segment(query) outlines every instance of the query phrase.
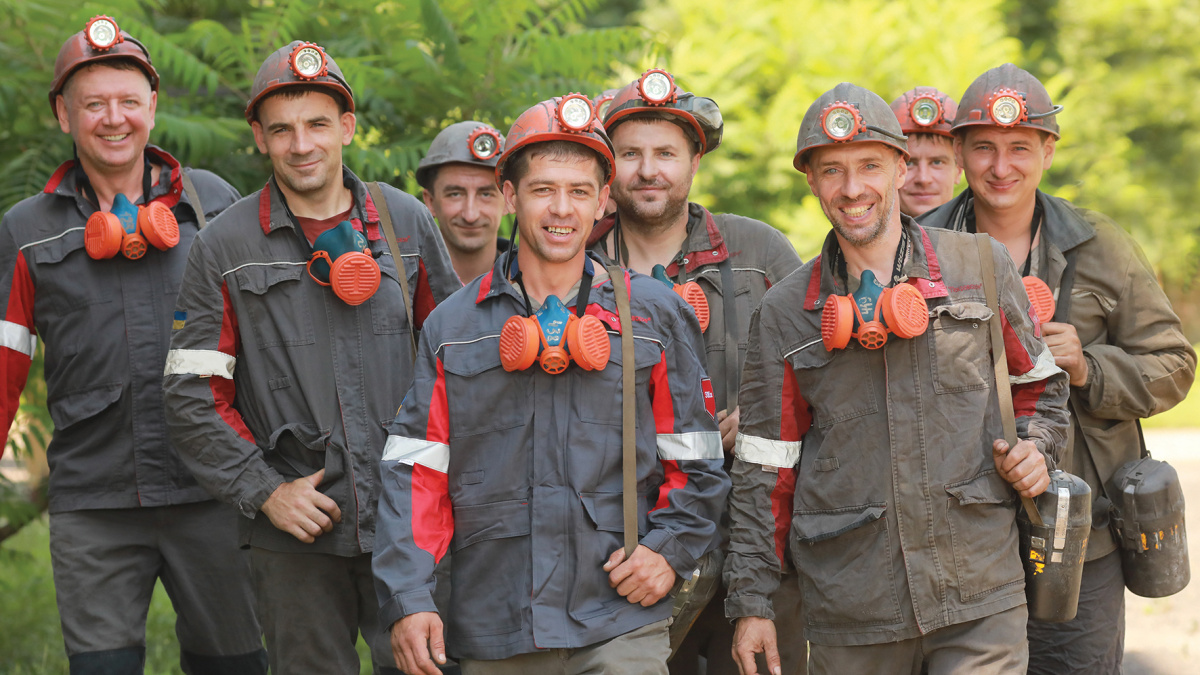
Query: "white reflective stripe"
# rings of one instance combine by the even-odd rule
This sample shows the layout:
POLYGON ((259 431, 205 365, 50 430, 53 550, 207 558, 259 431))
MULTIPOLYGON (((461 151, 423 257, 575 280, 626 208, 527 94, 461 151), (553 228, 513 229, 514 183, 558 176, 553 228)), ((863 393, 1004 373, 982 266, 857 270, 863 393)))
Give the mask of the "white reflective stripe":
POLYGON ((444 474, 448 471, 449 453, 449 446, 442 443, 399 436, 389 435, 384 448, 382 459, 386 461, 395 461, 409 465, 419 464, 444 474))
POLYGON ((226 353, 214 350, 197 350, 175 349, 168 352, 164 371, 164 375, 194 375, 203 377, 216 376, 232 380, 236 364, 236 358, 226 353))
POLYGON ((19 352, 32 358, 36 347, 36 338, 26 326, 7 321, 0 321, 0 346, 19 352))
POLYGON ((255 262, 247 263, 231 269, 222 273, 222 276, 226 276, 243 268, 255 266, 264 266, 268 267, 277 266, 307 266, 307 261, 302 262, 286 261, 273 261, 269 262, 255 262))
POLYGON ((1043 349, 1033 367, 1026 373, 1016 376, 1010 376, 1009 381, 1011 386, 1013 386, 1043 380, 1049 378, 1062 370, 1055 364, 1053 356, 1048 348, 1043 349))
POLYGON ((18 249, 22 251, 28 248, 55 240, 61 238, 74 231, 80 230, 81 231, 87 229, 84 227, 74 227, 66 230, 57 235, 40 240, 34 241, 23 245, 18 249))
POLYGON ((658 455, 661 460, 719 460, 723 458, 721 439, 719 432, 703 431, 674 434, 657 434, 658 455))
POLYGON ((799 461, 801 450, 801 441, 778 441, 743 434, 739 432, 736 438, 734 454, 736 458, 745 462, 781 468, 794 468, 799 461))

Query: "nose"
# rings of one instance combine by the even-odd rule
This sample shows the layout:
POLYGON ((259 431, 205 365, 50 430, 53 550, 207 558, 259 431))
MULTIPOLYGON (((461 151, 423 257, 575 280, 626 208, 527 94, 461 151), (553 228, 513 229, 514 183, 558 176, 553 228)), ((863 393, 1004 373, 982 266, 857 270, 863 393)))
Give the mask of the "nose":
POLYGON ((104 109, 103 123, 107 126, 115 127, 120 125, 124 119, 124 113, 119 100, 109 100, 104 109))
POLYGON ((551 214, 557 217, 565 217, 570 214, 571 210, 570 205, 570 197, 567 191, 563 190, 555 191, 554 195, 550 198, 549 206, 549 210, 551 214))
POLYGON ((657 164, 651 154, 642 154, 638 160, 637 171, 638 177, 644 181, 652 180, 656 176, 658 172, 657 164))
POLYGON ((468 193, 462 212, 462 219, 468 223, 474 223, 479 217, 479 210, 478 197, 473 193, 468 193))
POLYGON ((303 127, 303 125, 299 125, 294 134, 292 134, 290 152, 297 155, 304 155, 310 153, 314 147, 313 140, 308 130, 303 127))
POLYGON ((927 185, 931 180, 932 173, 928 164, 924 162, 916 162, 909 171, 910 180, 913 185, 927 185))
POLYGON ((842 195, 849 200, 854 201, 863 194, 863 182, 855 170, 847 171, 841 187, 842 195))
POLYGON ((1006 149, 998 149, 996 153, 992 168, 993 172, 998 178, 1002 178, 1006 177, 1011 169, 1011 160, 1006 149))

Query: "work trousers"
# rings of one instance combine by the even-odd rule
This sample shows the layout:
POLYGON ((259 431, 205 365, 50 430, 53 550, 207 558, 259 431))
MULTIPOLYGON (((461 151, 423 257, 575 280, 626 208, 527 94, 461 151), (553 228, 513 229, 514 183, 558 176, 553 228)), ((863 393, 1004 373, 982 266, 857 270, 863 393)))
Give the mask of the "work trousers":
MULTIPOLYGON (((722 585, 700 615, 675 654, 668 663, 670 675, 738 675, 739 671, 732 655, 732 643, 734 624, 724 616, 726 589, 722 585)), ((806 675, 807 655, 802 608, 802 592, 797 572, 793 570, 782 576, 779 587, 771 598, 783 675, 806 675)), ((759 673, 767 673, 765 657, 759 654, 757 661, 759 673)))
POLYGON ((360 661, 355 647, 359 631, 370 648, 375 675, 399 672, 391 650, 389 636, 380 628, 369 553, 348 557, 319 553, 286 553, 252 547, 250 557, 259 618, 263 623, 272 675, 359 675, 360 661))
POLYGON ((156 580, 161 580, 175 610, 181 669, 190 675, 225 673, 233 675, 265 674, 267 664, 254 607, 247 556, 237 545, 237 515, 233 507, 211 501, 174 506, 70 511, 50 514, 50 550, 62 631, 72 675, 142 674, 144 665, 146 620, 156 580))
POLYGON ((1028 627, 1030 650, 1029 673, 1051 675, 1119 675, 1122 671, 1125 625, 1125 590, 1120 551, 1118 550, 1084 564, 1077 616, 1071 622, 1051 623, 1029 620, 1028 627))
POLYGON ((809 672, 815 675, 898 675, 927 673, 931 675, 1011 675, 1026 672, 1029 652, 1026 638, 1027 608, 1022 605, 988 617, 943 628, 919 637, 897 642, 857 646, 828 646, 810 644, 809 672))
POLYGON ((498 660, 459 660, 464 675, 667 675, 666 661, 670 651, 667 621, 663 620, 600 643, 577 649, 551 649, 498 660))

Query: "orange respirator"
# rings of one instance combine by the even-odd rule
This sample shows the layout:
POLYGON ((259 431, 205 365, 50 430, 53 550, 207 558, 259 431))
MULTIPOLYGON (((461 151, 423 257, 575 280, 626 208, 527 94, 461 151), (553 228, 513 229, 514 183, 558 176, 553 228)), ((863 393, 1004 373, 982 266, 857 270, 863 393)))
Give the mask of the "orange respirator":
POLYGON ((120 251, 127 259, 135 260, 145 256, 149 245, 161 250, 166 250, 178 244, 180 238, 178 223, 171 209, 159 202, 152 202, 144 206, 136 206, 122 194, 117 194, 113 202, 111 212, 96 211, 90 216, 85 226, 85 248, 90 257, 97 260, 113 258, 120 251))
POLYGON ((610 348, 608 334, 603 324, 597 317, 587 314, 580 316, 571 313, 556 296, 550 295, 533 317, 512 316, 505 322, 500 335, 499 348, 502 366, 509 372, 528 369, 536 359, 544 371, 552 375, 562 373, 572 360, 585 370, 603 370, 609 358, 610 348))
POLYGON ((710 321, 710 309, 705 295, 697 282, 689 281, 682 284, 675 283, 667 276, 664 265, 655 265, 652 271, 652 276, 672 288, 694 311, 699 321, 702 332, 706 331, 710 321))
POLYGON ((888 332, 905 339, 910 339, 924 333, 928 325, 928 306, 920 291, 910 284, 902 283, 890 288, 882 288, 877 282, 872 271, 866 270, 862 275, 859 290, 851 296, 829 296, 822 314, 821 332, 824 345, 828 351, 845 348, 853 336, 866 349, 878 349, 886 345, 888 332), (871 320, 865 320, 863 316, 872 316, 871 320))
POLYGON ((1040 323, 1052 322, 1056 308, 1056 303, 1053 293, 1045 282, 1036 276, 1025 276, 1022 280, 1030 302, 1040 323))
POLYGON ((314 252, 307 265, 308 272, 318 284, 331 287, 338 298, 350 305, 357 306, 367 301, 376 291, 380 285, 381 275, 379 265, 370 252, 369 244, 365 236, 348 221, 344 221, 318 236, 313 245, 314 252))

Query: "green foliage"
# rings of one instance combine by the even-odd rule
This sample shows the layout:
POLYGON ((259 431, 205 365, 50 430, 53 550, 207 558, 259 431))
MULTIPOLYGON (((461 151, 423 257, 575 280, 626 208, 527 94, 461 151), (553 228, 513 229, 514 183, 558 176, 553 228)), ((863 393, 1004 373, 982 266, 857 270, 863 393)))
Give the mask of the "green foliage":
POLYGON ((792 167, 796 134, 806 109, 821 93, 846 80, 878 92, 887 102, 916 85, 931 85, 958 97, 974 77, 991 66, 1018 58, 1020 43, 1007 35, 997 0, 981 0, 973 3, 872 0, 793 2, 786 0, 730 0, 715 5, 687 0, 649 1, 640 19, 668 47, 665 61, 686 88, 717 100, 726 121, 725 139, 716 153, 703 159, 693 195, 712 208, 762 219, 788 234, 805 260, 816 253, 830 228, 802 175, 792 167), (948 26, 971 28, 948 30, 948 26))

